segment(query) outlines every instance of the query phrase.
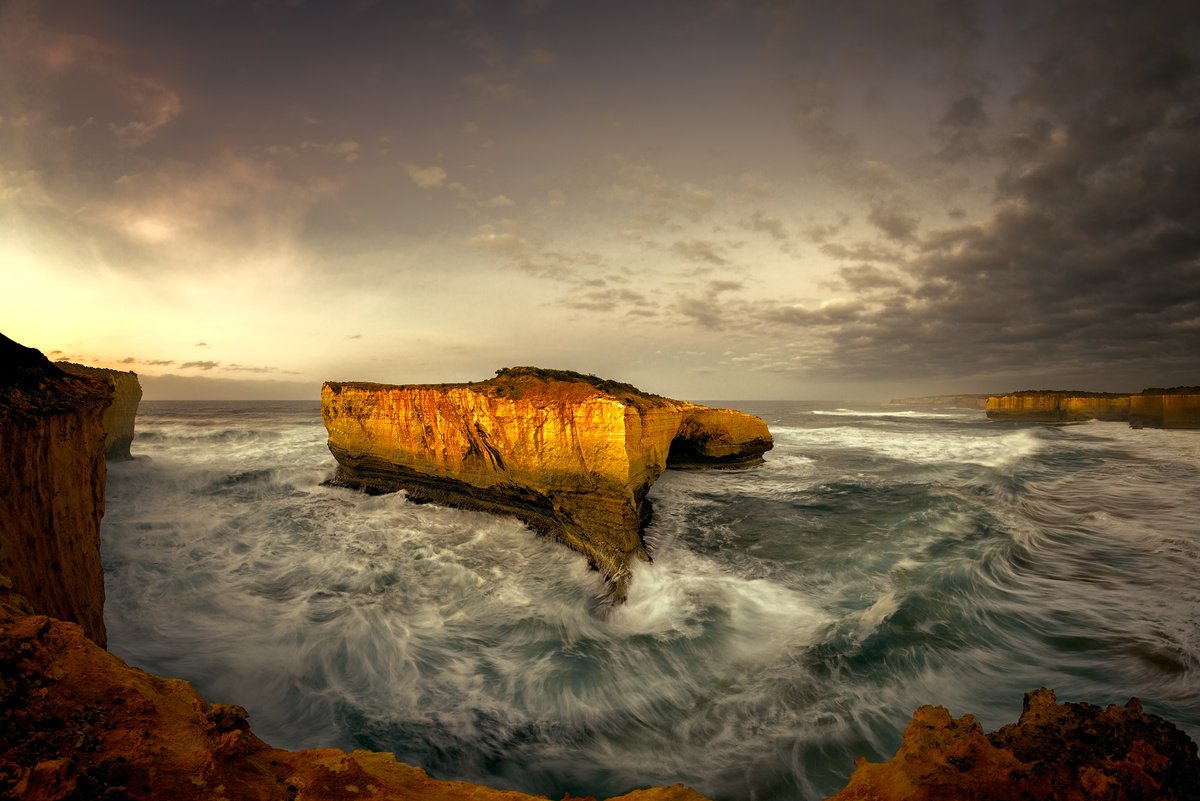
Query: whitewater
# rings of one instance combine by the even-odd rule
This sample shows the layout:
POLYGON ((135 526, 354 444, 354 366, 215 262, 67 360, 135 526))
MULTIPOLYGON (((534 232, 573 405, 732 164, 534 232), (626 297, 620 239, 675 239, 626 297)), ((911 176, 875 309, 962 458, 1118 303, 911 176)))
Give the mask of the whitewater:
POLYGON ((434 775, 536 793, 610 796, 641 786, 682 781, 717 799, 820 799, 843 787, 857 758, 890 759, 914 708, 930 702, 976 716, 988 731, 1018 718, 1024 691, 1052 686, 1060 700, 1123 704, 1132 695, 1198 740, 1200 728, 1200 432, 1149 430, 1098 422, 1058 427, 988 422, 981 411, 801 402, 724 403, 765 418, 777 443, 760 468, 735 471, 668 471, 651 490, 653 563, 637 564, 628 603, 608 613, 598 605, 600 582, 578 554, 533 534, 516 520, 322 486, 335 470, 316 402, 143 402, 131 462, 110 464, 102 536, 109 649, 137 667, 190 681, 208 700, 245 706, 257 735, 282 748, 337 747, 388 751, 434 775))

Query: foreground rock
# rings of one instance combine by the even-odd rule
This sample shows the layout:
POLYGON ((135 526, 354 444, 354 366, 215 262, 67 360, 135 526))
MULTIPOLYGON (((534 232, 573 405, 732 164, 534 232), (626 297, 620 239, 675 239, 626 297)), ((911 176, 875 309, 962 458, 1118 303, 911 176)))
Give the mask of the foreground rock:
POLYGON ((1166 720, 1144 713, 1136 698, 1124 706, 1099 707, 1083 703, 1058 704, 1053 691, 1042 689, 1027 694, 1020 721, 987 735, 970 714, 954 720, 945 708, 925 706, 915 712, 897 754, 888 763, 874 764, 861 760, 847 787, 829 801, 930 801, 945 799, 986 799, 993 801, 1052 799, 1102 801, 1150 800, 1179 801, 1200 799, 1200 764, 1195 743, 1166 720))
MULTIPOLYGON (((36 801, 66 799, 236 799, 240 801, 448 800, 493 801, 532 801, 537 797, 458 782, 433 780, 420 769, 399 763, 390 754, 322 749, 291 752, 271 747, 251 733, 244 708, 208 703, 185 681, 156 677, 131 667, 86 639, 78 626, 39 615, 29 615, 25 602, 0 589, 0 791, 0 797, 36 801)), ((641 790, 621 797, 625 801, 702 801, 703 797, 681 786, 641 790)))
POLYGON ((774 443, 762 419, 731 410, 718 410, 640 392, 632 386, 564 371, 511 367, 485 382, 453 385, 392 385, 328 382, 322 388, 322 409, 331 451, 338 463, 336 482, 373 491, 407 490, 408 498, 517 516, 539 532, 556 538, 584 554, 607 580, 611 599, 624 599, 632 559, 649 557, 640 534, 651 512, 645 495, 666 467, 738 467, 758 464, 774 443))
POLYGON ((1063 391, 1027 391, 989 397, 985 404, 989 419, 1052 423, 1065 423, 1092 420, 1127 422, 1134 427, 1189 429, 1200 428, 1200 387, 1178 387, 1170 389, 1148 389, 1138 394, 1098 393, 1063 391))
POLYGON ((79 623, 88 637, 103 647, 107 643, 103 615, 104 589, 99 547, 99 529, 104 506, 105 467, 103 414, 111 398, 109 386, 102 381, 62 371, 35 349, 25 348, 0 334, 0 361, 6 368, 0 373, 0 570, 16 591, 29 599, 37 609, 54 617, 79 623))
POLYGON ((111 402, 104 414, 103 422, 106 433, 105 450, 106 459, 112 461, 132 460, 130 449, 134 436, 135 420, 138 406, 142 397, 142 390, 137 374, 131 371, 120 371, 57 361, 57 366, 66 371, 99 379, 106 382, 110 386, 111 402))

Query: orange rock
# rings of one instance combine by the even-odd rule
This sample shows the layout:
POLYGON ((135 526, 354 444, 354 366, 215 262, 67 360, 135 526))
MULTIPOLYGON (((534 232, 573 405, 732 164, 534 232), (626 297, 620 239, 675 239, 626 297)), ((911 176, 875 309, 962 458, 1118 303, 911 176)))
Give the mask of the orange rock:
POLYGON ((0 573, 41 612, 81 624, 89 637, 104 647, 106 638, 103 616, 104 588, 99 549, 99 528, 103 512, 106 471, 103 451, 105 436, 102 417, 111 397, 108 385, 95 379, 66 373, 48 361, 42 354, 0 335, 0 362, 6 366, 0 374, 0 573))
POLYGON ((92 377, 105 381, 110 388, 111 402, 103 415, 103 423, 106 434, 105 447, 106 458, 111 461, 131 460, 130 447, 134 437, 136 412, 142 396, 142 389, 136 373, 88 366, 66 362, 56 362, 57 366, 68 372, 92 377))
POLYGON ((338 462, 337 482, 374 491, 406 490, 410 499, 513 515, 586 555, 592 565, 605 575, 613 600, 623 600, 633 558, 649 558, 640 533, 649 516, 648 489, 668 466, 745 466, 759 463, 773 443, 763 420, 734 410, 717 410, 643 393, 631 386, 563 371, 513 367, 482 383, 451 385, 391 385, 327 382, 322 389, 322 409, 331 451, 338 462))
POLYGON ((1200 764, 1196 744, 1167 721, 1144 712, 1136 698, 1123 707, 1101 707, 1079 703, 1058 704, 1053 692, 1044 688, 1027 694, 1021 719, 987 736, 970 715, 954 720, 944 708, 925 706, 916 711, 896 755, 888 763, 872 764, 860 759, 847 787, 828 801, 928 801, 956 799, 1098 801, 1132 801, 1137 798, 1170 801, 1200 798, 1200 764))
POLYGON ((1033 422, 1060 423, 1096 420, 1128 422, 1134 427, 1189 429, 1200 428, 1200 387, 1178 387, 1171 389, 1148 389, 1133 395, 1060 391, 1033 392, 1029 391, 988 397, 986 403, 987 416, 994 420, 1017 420, 1033 422))

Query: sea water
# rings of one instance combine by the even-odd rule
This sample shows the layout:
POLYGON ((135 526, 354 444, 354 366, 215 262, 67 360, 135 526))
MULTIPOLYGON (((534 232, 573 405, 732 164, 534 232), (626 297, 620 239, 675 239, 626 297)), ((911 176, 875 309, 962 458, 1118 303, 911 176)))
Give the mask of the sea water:
POLYGON ((110 464, 102 537, 109 649, 138 667, 191 681, 209 700, 246 706, 256 733, 281 748, 330 746, 388 751, 434 775, 560 797, 566 792, 604 797, 648 785, 682 781, 717 799, 819 799, 843 787, 857 758, 888 759, 915 707, 930 702, 976 716, 989 731, 1019 717, 1023 692, 1048 685, 1064 700, 1124 704, 1132 695, 1197 739, 1200 728, 1200 432, 1141 430, 1100 422, 1058 427, 990 422, 977 410, 925 410, 795 402, 727 404, 764 417, 776 440, 764 466, 742 471, 669 471, 653 486, 652 562, 636 565, 628 603, 606 614, 596 603, 602 587, 581 556, 532 533, 517 520, 321 486, 335 471, 316 403, 142 403, 131 462, 110 464))

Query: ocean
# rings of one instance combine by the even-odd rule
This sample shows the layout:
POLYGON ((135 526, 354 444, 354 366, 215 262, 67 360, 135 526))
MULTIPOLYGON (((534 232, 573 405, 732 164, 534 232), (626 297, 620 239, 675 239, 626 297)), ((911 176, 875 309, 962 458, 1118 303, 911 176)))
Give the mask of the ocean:
POLYGON ((607 614, 597 605, 600 582, 579 554, 533 534, 516 520, 322 486, 335 470, 316 402, 142 402, 131 462, 110 464, 102 539, 109 649, 136 667, 190 681, 209 701, 244 705, 256 733, 276 746, 386 750, 434 775, 547 795, 616 795, 637 787, 681 781, 716 799, 821 799, 844 786, 857 758, 890 759, 915 708, 928 702, 973 715, 990 731, 1019 717, 1023 693, 1043 685, 1057 690, 1059 700, 1124 704, 1131 696, 1200 740, 1200 432, 1149 430, 1098 422, 1057 427, 989 422, 979 410, 897 408, 844 403, 726 402, 767 420, 777 443, 761 467, 737 471, 668 471, 651 490, 653 563, 637 564, 628 602, 607 614))

